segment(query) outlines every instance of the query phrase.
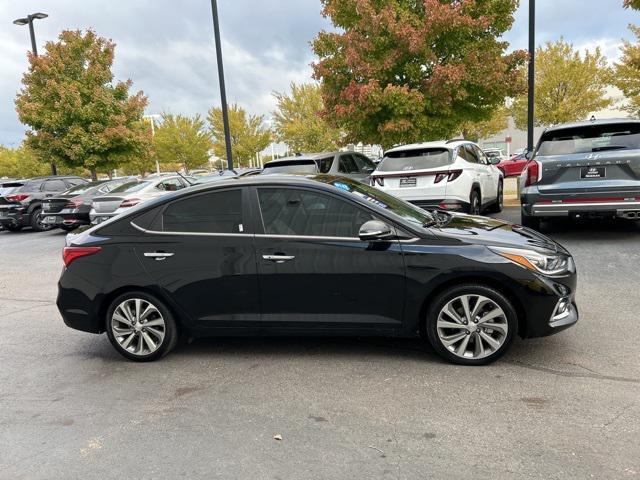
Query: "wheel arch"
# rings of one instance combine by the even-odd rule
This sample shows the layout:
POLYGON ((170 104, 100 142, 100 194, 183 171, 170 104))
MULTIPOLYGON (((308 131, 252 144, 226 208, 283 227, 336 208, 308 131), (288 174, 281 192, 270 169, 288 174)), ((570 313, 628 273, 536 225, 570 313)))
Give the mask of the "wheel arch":
POLYGON ((497 278, 474 273, 465 273, 452 278, 443 279, 431 286, 424 298, 419 311, 418 325, 420 335, 426 339, 425 321, 427 312, 430 306, 441 293, 449 288, 466 284, 472 284, 481 285, 495 289, 506 297, 512 304, 516 312, 518 319, 518 335, 522 337, 527 330, 527 322, 526 311, 522 303, 514 291, 504 282, 497 278))

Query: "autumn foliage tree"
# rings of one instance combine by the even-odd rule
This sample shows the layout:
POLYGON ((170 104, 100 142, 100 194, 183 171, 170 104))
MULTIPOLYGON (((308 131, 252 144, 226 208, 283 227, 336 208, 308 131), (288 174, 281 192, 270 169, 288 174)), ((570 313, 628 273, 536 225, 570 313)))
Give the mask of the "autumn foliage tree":
POLYGON ((314 65, 315 78, 322 81, 322 91, 325 104, 324 115, 345 129, 349 139, 388 146, 402 142, 445 138, 457 133, 464 122, 488 120, 508 96, 514 96, 524 88, 524 81, 515 72, 524 65, 526 54, 522 50, 506 54, 507 43, 498 38, 511 27, 518 0, 322 0, 323 12, 340 31, 334 32, 322 31, 312 44, 319 59, 314 65))
POLYGON ((211 137, 205 126, 204 122, 199 115, 191 117, 181 115, 163 114, 161 124, 157 127, 153 141, 156 157, 160 163, 169 164, 180 164, 186 171, 206 165, 209 159, 209 152, 212 146, 211 137))
POLYGON ((84 31, 62 31, 57 42, 48 42, 45 47, 45 53, 37 58, 29 53, 29 69, 23 76, 23 87, 17 96, 15 103, 20 121, 32 128, 27 133, 26 144, 41 156, 71 168, 85 167, 95 179, 98 171, 107 171, 117 165, 121 158, 140 148, 140 143, 150 141, 143 129, 137 128, 147 101, 142 91, 130 96, 131 81, 115 81, 111 70, 114 58, 115 44, 111 41, 98 36, 92 30, 84 31))
MULTIPOLYGON (((264 117, 259 115, 251 115, 244 109, 236 104, 231 104, 228 109, 231 138, 231 149, 235 166, 248 166, 258 153, 269 145, 272 135, 269 129, 264 126, 264 117)), ((226 149, 221 108, 215 107, 208 112, 208 120, 211 126, 211 133, 213 141, 213 153, 217 156, 226 160, 226 149)))
POLYGON ((291 82, 290 93, 283 93, 275 92, 274 96, 277 102, 277 109, 274 113, 274 126, 277 139, 287 144, 293 152, 318 152, 336 149, 340 145, 342 135, 340 130, 330 125, 326 118, 320 115, 323 108, 323 102, 319 85, 311 83, 298 85, 291 82))
POLYGON ((616 63, 614 69, 615 73, 613 82, 624 94, 626 98, 626 102, 623 108, 632 115, 638 117, 640 116, 640 27, 630 25, 629 27, 637 39, 635 42, 625 41, 622 46, 620 61, 616 63))
MULTIPOLYGON (((593 52, 587 51, 582 53, 574 49, 573 45, 561 39, 556 42, 549 42, 536 50, 535 91, 535 114, 536 124, 544 126, 586 119, 592 113, 609 107, 613 102, 606 95, 606 91, 611 82, 611 72, 604 57, 597 47, 593 52)), ((511 111, 518 128, 525 129, 527 122, 527 97, 525 93, 514 100, 511 111)))

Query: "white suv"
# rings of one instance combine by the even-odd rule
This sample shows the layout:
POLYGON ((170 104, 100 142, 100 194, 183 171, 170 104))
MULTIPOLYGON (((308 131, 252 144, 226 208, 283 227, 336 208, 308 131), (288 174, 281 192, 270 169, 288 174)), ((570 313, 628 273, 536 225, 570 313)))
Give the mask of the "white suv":
POLYGON ((503 175, 475 143, 463 140, 442 141, 413 144, 393 148, 387 151, 371 178, 371 185, 423 208, 438 208, 456 211, 461 211, 477 215, 487 208, 494 212, 502 211, 503 204, 503 175))

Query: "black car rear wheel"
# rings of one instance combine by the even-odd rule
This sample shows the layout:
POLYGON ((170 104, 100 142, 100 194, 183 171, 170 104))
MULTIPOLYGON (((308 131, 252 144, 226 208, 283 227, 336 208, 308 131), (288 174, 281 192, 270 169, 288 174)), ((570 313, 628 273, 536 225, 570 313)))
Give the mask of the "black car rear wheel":
POLYGON ((4 226, 5 229, 11 232, 17 232, 21 230, 22 230, 23 227, 20 225, 13 225, 9 224, 4 226))
POLYGON ((450 362, 463 365, 484 365, 495 361, 505 353, 511 344, 518 329, 517 313, 510 302, 501 292, 483 285, 469 284, 450 288, 439 294, 429 308, 425 321, 425 328, 429 342, 439 355, 450 362))
POLYGON ((119 296, 111 303, 106 316, 106 330, 110 341, 118 353, 130 360, 141 362, 153 361, 162 357, 171 351, 175 347, 178 337, 177 327, 173 316, 167 307, 155 297, 144 292, 133 291, 119 296))
POLYGON ((43 223, 43 219, 41 213, 41 209, 37 208, 31 214, 30 221, 30 225, 33 230, 39 232, 52 230, 56 226, 52 224, 43 223))

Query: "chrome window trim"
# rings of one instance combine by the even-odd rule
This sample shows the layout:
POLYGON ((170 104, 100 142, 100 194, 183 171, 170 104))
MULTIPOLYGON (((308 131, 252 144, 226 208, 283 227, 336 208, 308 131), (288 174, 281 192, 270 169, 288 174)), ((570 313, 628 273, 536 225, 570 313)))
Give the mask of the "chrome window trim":
POLYGON ((144 233, 158 235, 175 235, 198 236, 204 236, 227 237, 245 237, 245 238, 253 236, 252 234, 248 233, 218 233, 196 232, 164 231, 158 231, 146 229, 137 225, 132 221, 130 221, 131 226, 144 233))

